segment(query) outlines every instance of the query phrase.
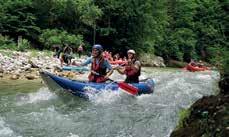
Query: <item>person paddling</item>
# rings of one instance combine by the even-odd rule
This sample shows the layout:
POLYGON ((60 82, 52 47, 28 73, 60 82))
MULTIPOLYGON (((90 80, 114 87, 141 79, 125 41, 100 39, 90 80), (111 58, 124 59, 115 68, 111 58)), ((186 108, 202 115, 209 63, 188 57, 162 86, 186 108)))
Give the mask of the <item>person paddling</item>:
POLYGON ((63 50, 63 52, 60 58, 61 66, 62 67, 65 62, 67 66, 71 64, 71 59, 73 58, 71 54, 72 54, 72 48, 68 45, 66 43, 66 45, 63 50))
POLYGON ((140 61, 137 60, 135 51, 131 49, 127 51, 128 58, 127 60, 128 62, 124 67, 118 66, 112 69, 119 71, 118 72, 121 74, 125 74, 126 76, 125 82, 128 83, 139 83, 139 77, 141 73, 141 65, 140 61))
POLYGON ((78 66, 83 66, 87 65, 91 63, 91 72, 88 77, 90 82, 94 82, 99 83, 105 82, 113 72, 113 70, 109 62, 104 58, 102 53, 103 51, 103 47, 101 45, 97 44, 92 47, 92 57, 91 57, 84 62, 85 63, 79 64, 75 64, 78 66))

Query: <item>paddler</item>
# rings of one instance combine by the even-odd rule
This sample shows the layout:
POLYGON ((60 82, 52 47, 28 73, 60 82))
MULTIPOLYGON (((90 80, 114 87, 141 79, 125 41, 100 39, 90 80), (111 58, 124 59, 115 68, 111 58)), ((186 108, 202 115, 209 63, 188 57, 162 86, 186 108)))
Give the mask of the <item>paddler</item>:
POLYGON ((90 82, 102 83, 106 81, 113 72, 112 66, 110 64, 103 56, 103 47, 99 44, 97 44, 92 47, 92 57, 91 57, 81 64, 75 64, 78 66, 83 66, 87 65, 91 63, 91 71, 88 77, 90 82))
POLYGON ((141 73, 141 64, 139 60, 137 60, 136 56, 136 52, 132 49, 131 49, 127 51, 128 58, 127 60, 128 62, 124 67, 118 66, 112 69, 119 71, 118 72, 121 74, 125 74, 126 76, 125 82, 128 83, 139 83, 139 77, 141 73))

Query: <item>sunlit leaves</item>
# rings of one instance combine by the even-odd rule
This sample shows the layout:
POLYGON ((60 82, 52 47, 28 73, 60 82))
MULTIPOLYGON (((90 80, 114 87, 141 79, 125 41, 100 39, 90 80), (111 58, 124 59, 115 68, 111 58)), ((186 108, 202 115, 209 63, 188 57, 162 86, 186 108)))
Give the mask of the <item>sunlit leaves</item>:
POLYGON ((62 46, 66 44, 71 45, 73 47, 78 47, 78 44, 79 46, 81 42, 82 44, 83 38, 81 35, 78 35, 70 34, 65 31, 55 29, 49 30, 51 29, 45 29, 47 30, 43 30, 42 33, 39 38, 40 42, 44 44, 47 49, 50 49, 53 45, 58 44, 56 45, 60 45, 62 46))

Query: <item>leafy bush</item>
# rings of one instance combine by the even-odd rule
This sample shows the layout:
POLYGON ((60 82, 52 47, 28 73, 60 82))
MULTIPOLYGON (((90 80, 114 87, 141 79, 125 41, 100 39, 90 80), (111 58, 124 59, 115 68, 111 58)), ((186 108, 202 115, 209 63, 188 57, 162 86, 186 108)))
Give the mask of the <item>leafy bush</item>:
POLYGON ((19 40, 17 48, 17 50, 22 51, 26 51, 24 50, 29 49, 30 45, 30 42, 26 39, 22 39, 20 40, 19 40))
POLYGON ((16 43, 11 39, 7 36, 2 36, 0 33, 0 49, 16 49, 16 43))
POLYGON ((218 46, 213 47, 211 46, 207 48, 208 56, 209 59, 211 64, 213 64, 218 67, 220 71, 224 73, 229 74, 229 49, 225 47, 222 47, 218 45, 218 46))
POLYGON ((184 127, 184 123, 182 123, 186 121, 184 120, 190 116, 190 110, 188 109, 184 109, 180 111, 179 114, 179 122, 177 123, 179 123, 177 127, 175 128, 180 128, 184 127))
POLYGON ((43 31, 39 38, 40 42, 44 45, 45 49, 49 49, 53 46, 51 45, 62 45, 66 44, 78 47, 83 40, 83 36, 82 35, 78 35, 70 34, 65 31, 63 31, 56 29, 45 29, 47 30, 43 30, 43 31))

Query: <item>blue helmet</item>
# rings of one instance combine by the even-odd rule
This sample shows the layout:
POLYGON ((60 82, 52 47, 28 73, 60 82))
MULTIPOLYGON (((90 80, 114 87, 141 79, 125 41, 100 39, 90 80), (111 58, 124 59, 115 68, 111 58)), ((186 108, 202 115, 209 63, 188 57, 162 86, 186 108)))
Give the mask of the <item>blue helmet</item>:
POLYGON ((93 45, 92 49, 96 49, 100 51, 101 53, 103 51, 103 47, 99 44, 94 44, 96 45, 93 45))

